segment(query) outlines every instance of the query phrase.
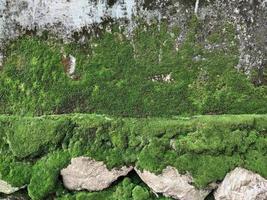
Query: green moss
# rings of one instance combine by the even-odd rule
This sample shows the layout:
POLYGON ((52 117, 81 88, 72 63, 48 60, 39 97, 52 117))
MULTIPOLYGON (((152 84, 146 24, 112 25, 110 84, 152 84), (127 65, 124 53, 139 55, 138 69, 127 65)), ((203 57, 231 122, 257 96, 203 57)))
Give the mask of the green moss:
MULTIPOLYGON (((258 173, 267 178, 266 170, 267 162, 267 140, 266 136, 267 124, 267 115, 224 115, 218 116, 214 115, 206 116, 162 118, 117 118, 92 114, 72 114, 58 116, 28 117, 0 116, 0 123, 6 125, 10 132, 14 132, 19 124, 32 123, 36 127, 40 127, 44 124, 48 124, 67 122, 60 128, 65 134, 64 139, 60 140, 61 145, 53 145, 41 154, 35 143, 28 143, 28 148, 33 150, 32 155, 38 155, 43 157, 31 161, 31 157, 26 157, 21 161, 10 152, 13 145, 5 146, 5 151, 1 158, 0 171, 1 178, 17 186, 29 184, 28 191, 32 199, 45 199, 48 195, 64 196, 67 192, 63 190, 58 178, 60 170, 67 165, 72 157, 83 156, 88 156, 94 159, 105 162, 109 168, 125 165, 137 166, 140 170, 145 169, 158 174, 168 165, 176 167, 180 173, 189 172, 193 177, 195 185, 200 188, 205 188, 209 183, 222 180, 228 172, 238 166, 246 168, 258 173)), ((124 184, 102 193, 80 193, 73 196, 68 194, 65 199, 102 198, 109 196, 111 200, 120 198, 125 199, 143 199, 147 197, 147 189, 140 183, 136 184, 133 180, 133 184, 124 184)), ((31 141, 34 137, 30 134, 23 134, 25 141, 31 141)), ((41 138, 46 129, 38 129, 41 138)), ((24 144, 17 143, 19 149, 24 148, 24 144)), ((4 138, 9 132, 5 132, 1 134, 4 138)), ((149 198, 153 198, 149 192, 149 198)))
POLYGON ((103 200, 103 199, 107 200, 111 200, 111 197, 109 197, 113 194, 109 191, 103 191, 101 192, 90 192, 92 193, 84 192, 80 192, 74 195, 66 195, 62 197, 56 199, 59 200, 103 200))
POLYGON ((136 186, 132 191, 133 200, 145 200, 149 199, 149 195, 150 197, 148 190, 144 188, 143 188, 140 186, 136 186))
POLYGON ((61 197, 57 198, 57 200, 170 200, 170 198, 161 197, 157 197, 151 192, 149 192, 148 188, 140 182, 140 179, 136 179, 135 177, 130 177, 132 178, 125 178, 119 183, 106 190, 99 192, 77 192, 76 194, 72 195, 69 194, 61 197))
POLYGON ((8 153, 9 151, 9 149, 6 136, 6 129, 8 128, 8 124, 7 121, 6 121, 2 119, 0 119, 0 154, 3 155, 8 153))
POLYGON ((75 112, 108 114, 118 116, 130 116, 134 117, 155 116, 189 115, 196 114, 217 114, 266 113, 265 101, 267 101, 266 86, 256 87, 248 80, 246 76, 236 71, 234 67, 237 65, 239 53, 234 28, 231 24, 226 23, 212 30, 206 41, 212 43, 224 43, 224 49, 215 49, 211 52, 204 48, 205 42, 199 38, 206 37, 202 30, 206 25, 194 17, 187 23, 189 28, 185 42, 179 46, 177 52, 175 48, 176 39, 179 35, 179 27, 168 27, 165 21, 159 23, 155 21, 148 25, 139 19, 137 28, 133 32, 133 38, 126 38, 115 24, 112 28, 112 33, 104 32, 98 37, 90 37, 87 44, 81 45, 76 43, 64 44, 56 40, 24 36, 8 45, 7 57, 3 69, 0 73, 0 113, 11 114, 22 114, 33 115, 70 113, 75 112), (60 51, 62 47, 77 58, 77 73, 82 77, 77 81, 70 80, 64 73, 60 51), (173 79, 172 83, 165 83, 161 80, 153 82, 152 78, 159 75, 166 75, 170 73, 173 79), (204 58, 198 61, 194 60, 196 56, 204 58))
POLYGON ((56 187, 59 181, 58 177, 59 177, 60 170, 66 166, 69 162, 70 161, 70 157, 68 152, 61 151, 58 151, 51 153, 41 159, 34 165, 31 178, 30 183, 28 187, 28 192, 31 199, 36 200, 44 199, 50 194, 56 191, 56 187))
POLYGON ((50 151, 61 145, 61 142, 71 128, 69 122, 65 120, 46 120, 41 118, 37 118, 34 120, 26 118, 13 123, 12 129, 7 131, 7 137, 9 145, 13 155, 19 158, 23 158, 29 156, 35 156, 43 152, 50 151))
POLYGON ((193 177, 194 177, 194 183, 197 187, 202 188, 206 186, 210 183, 214 181, 214 180, 221 181, 229 171, 233 169, 237 166, 242 165, 242 160, 240 159, 240 155, 227 156, 223 155, 207 155, 187 154, 183 154, 183 155, 176 158, 176 162, 175 167, 181 172, 189 171, 191 172, 193 177))
POLYGON ((176 50, 174 45, 180 31, 179 27, 169 27, 166 22, 153 22, 149 25, 140 20, 132 38, 126 38, 115 24, 110 32, 102 32, 99 37, 90 37, 88 43, 81 45, 77 43, 63 44, 59 41, 35 36, 24 36, 9 44, 4 67, 0 74, 0 113, 9 115, 0 115, 0 178, 18 186, 28 184, 28 193, 33 200, 46 199, 50 196, 66 199, 93 199, 128 200, 157 199, 144 184, 133 179, 126 178, 109 189, 102 192, 80 192, 73 194, 67 194, 59 180, 59 171, 68 164, 72 157, 87 156, 106 163, 109 168, 125 165, 132 165, 158 174, 168 165, 176 167, 180 173, 190 172, 194 179, 194 184, 200 188, 205 188, 209 183, 222 180, 225 174, 237 166, 244 167, 267 177, 267 141, 266 137, 267 119, 266 113, 267 91, 266 86, 255 87, 245 76, 234 69, 238 61, 238 48, 233 25, 227 23, 214 29, 207 38, 202 39, 204 23, 193 17, 188 24, 188 31, 186 39, 176 50), (70 80, 64 73, 60 51, 62 47, 77 58, 77 73, 81 78, 76 81, 70 80), (211 51, 205 50, 203 41, 213 44, 225 43, 225 48, 211 51), (169 84, 162 80, 152 81, 155 76, 171 74, 173 80, 169 84), (234 115, 208 115, 202 116, 199 114, 236 114, 234 115), (92 114, 88 113, 108 114, 111 116, 92 114), (30 117, 37 115, 49 115, 40 117, 30 117), (69 113, 86 113, 88 114, 67 114, 69 113), (197 114, 201 116, 186 117, 197 114), (222 33, 221 28, 225 29, 222 33))
POLYGON ((212 43, 220 44, 224 42, 228 45, 230 45, 234 43, 232 42, 237 42, 236 39, 236 32, 233 24, 226 22, 225 24, 219 25, 216 28, 207 38, 208 41, 212 43))
POLYGON ((13 158, 12 157, 8 157, 5 155, 1 155, 0 158, 0 178, 11 184, 12 186, 17 187, 21 187, 28 184, 30 181, 30 179, 32 171, 32 164, 29 162, 23 162, 17 161, 13 158))

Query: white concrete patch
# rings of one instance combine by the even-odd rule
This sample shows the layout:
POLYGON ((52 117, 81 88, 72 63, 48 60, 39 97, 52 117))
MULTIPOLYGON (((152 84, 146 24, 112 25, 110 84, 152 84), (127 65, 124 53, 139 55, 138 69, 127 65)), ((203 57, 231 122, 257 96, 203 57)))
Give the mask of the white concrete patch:
POLYGON ((99 23, 103 21, 103 18, 110 17, 114 19, 118 19, 123 18, 130 19, 134 14, 136 10, 136 4, 134 0, 119 0, 111 7, 109 7, 106 0, 102 0, 95 2, 91 1, 79 0, 71 0, 68 2, 65 0, 24 0, 24 4, 28 6, 25 10, 21 8, 21 1, 11 1, 9 7, 10 10, 19 11, 18 14, 13 16, 13 20, 19 24, 22 27, 26 29, 34 29, 35 26, 40 30, 55 26, 62 27, 66 34, 74 31, 78 31, 82 28, 93 24, 94 23, 99 23))

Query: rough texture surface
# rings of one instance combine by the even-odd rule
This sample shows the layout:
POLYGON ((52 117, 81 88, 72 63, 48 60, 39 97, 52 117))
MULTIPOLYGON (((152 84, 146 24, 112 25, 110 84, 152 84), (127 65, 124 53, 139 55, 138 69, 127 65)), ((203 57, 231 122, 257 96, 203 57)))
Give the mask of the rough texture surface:
POLYGON ((108 170, 106 166, 103 162, 99 162, 91 159, 87 157, 78 157, 72 159, 70 165, 66 168, 61 170, 61 174, 63 178, 63 182, 65 187, 71 190, 81 190, 85 189, 89 191, 99 191, 104 189, 110 186, 110 184, 116 180, 121 176, 125 176, 134 168, 130 167, 124 167, 117 169, 108 170))
POLYGON ((142 172, 136 169, 135 169, 138 174, 143 181, 156 193, 161 193, 165 196, 167 197, 171 197, 175 199, 184 200, 204 200, 207 195, 208 195, 210 191, 208 190, 199 190, 190 184, 194 181, 190 175, 181 175, 175 168, 168 166, 163 170, 162 174, 158 175, 155 175, 155 174, 145 170, 142 172))
MULTIPOLYGON (((125 25, 125 20, 128 21, 127 26, 127 30, 132 30, 136 25, 135 18, 143 18, 147 20, 153 18, 158 20, 167 19, 169 23, 178 25, 183 31, 177 39, 177 43, 182 42, 187 34, 188 21, 194 13, 194 3, 190 2, 186 3, 182 0, 178 1, 160 0, 152 3, 148 1, 121 0, 115 1, 111 4, 107 1, 72 1, 58 0, 40 1, 26 0, 22 1, 2 0, 0 3, 0 12, 3 12, 0 21, 0 38, 14 38, 22 34, 27 30, 39 32, 46 30, 66 39, 72 37, 74 32, 81 32, 85 30, 93 33, 96 24, 101 30, 101 23, 111 20, 121 20, 121 25, 125 25)), ((257 71, 262 71, 266 63, 266 34, 267 27, 265 17, 267 13, 266 1, 260 0, 215 0, 204 3, 200 3, 198 11, 198 17, 205 22, 206 26, 203 32, 207 34, 219 24, 225 23, 227 21, 234 24, 237 32, 237 37, 239 41, 240 45, 239 49, 240 53, 239 62, 237 68, 248 73, 253 69, 257 71)), ((219 46, 206 46, 211 49, 218 48, 223 48, 223 45, 219 46)))
POLYGON ((222 183, 219 187, 215 194, 215 199, 218 200, 266 200, 267 198, 267 180, 262 177, 259 175, 245 169, 241 168, 236 168, 236 169, 229 173, 227 175, 222 183))
POLYGON ((19 190, 21 188, 14 187, 6 182, 2 180, 0 180, 0 193, 9 194, 13 193, 19 190))
MULTIPOLYGON (((82 186, 88 174, 88 162, 97 163, 103 168, 91 173, 95 176, 98 172, 104 175, 95 178, 94 183, 107 178, 106 174, 110 174, 105 165, 110 169, 117 167, 134 165, 141 169, 162 175, 154 176, 156 182, 161 181, 170 191, 176 186, 176 190, 184 183, 191 195, 198 194, 191 185, 205 189, 213 182, 217 182, 223 180, 226 174, 237 166, 244 167, 259 174, 266 179, 267 175, 265 132, 267 128, 267 115, 222 115, 218 116, 212 115, 206 116, 167 118, 122 118, 92 114, 71 114, 36 117, 6 116, 0 115, 0 152, 4 152, 0 155, 0 175, 1 179, 18 187, 28 184, 27 191, 31 199, 36 200, 55 198, 59 200, 90 199, 128 200, 141 192, 144 198, 135 198, 135 200, 157 200, 166 198, 157 198, 134 173, 129 173, 126 178, 121 178, 113 184, 106 190, 99 192, 77 192, 77 198, 63 198, 65 195, 69 197, 73 193, 62 191, 62 180, 59 172, 70 164, 71 158, 83 155, 104 163, 94 162, 88 159, 77 159, 68 169, 72 173, 69 180, 77 179, 82 186), (173 175, 171 179, 178 177, 183 182, 172 182, 162 171, 168 166, 173 166, 181 173, 189 172, 193 178, 180 176, 176 170, 170 170, 173 175), (12 154, 12 149, 6 142, 7 134, 19 135, 25 140, 12 140, 12 146, 17 148, 12 154), (28 141, 27 156, 19 159, 13 153, 26 148, 24 142, 28 141), (63 136, 61 140, 55 140, 59 134, 59 129, 63 136), (31 125, 23 129, 17 127, 25 126, 25 122, 31 125), (42 136, 37 138, 27 132, 42 136), (60 122, 60 126, 55 126, 54 122, 60 122), (47 130, 52 133, 47 134, 47 130), (117 198, 121 196, 125 198, 117 198)), ((76 187, 81 187, 78 183, 76 187)), ((164 192, 164 188, 159 188, 164 192)))

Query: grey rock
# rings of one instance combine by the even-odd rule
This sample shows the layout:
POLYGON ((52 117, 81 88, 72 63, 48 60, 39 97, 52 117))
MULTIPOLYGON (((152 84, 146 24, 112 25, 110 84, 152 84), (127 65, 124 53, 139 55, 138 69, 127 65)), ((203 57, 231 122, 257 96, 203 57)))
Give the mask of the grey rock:
POLYGON ((119 177, 127 175, 134 167, 128 167, 124 166, 119 169, 115 169, 109 170, 106 165, 102 162, 96 161, 88 157, 78 157, 72 159, 70 165, 66 168, 61 170, 61 174, 63 178, 63 182, 65 187, 71 190, 77 190, 77 191, 81 190, 96 191, 100 191, 110 186, 112 182, 116 181, 119 177))
POLYGON ((21 188, 15 187, 14 187, 5 181, 1 180, 0 181, 0 193, 9 194, 11 194, 19 190, 21 188))
POLYGON ((215 193, 215 199, 218 200, 266 200, 267 198, 267 180, 262 177, 259 175, 248 170, 239 167, 228 173, 219 187, 215 193))
POLYGON ((204 200, 206 196, 210 193, 211 189, 204 190, 200 190, 196 188, 192 185, 190 184, 194 181, 190 175, 180 175, 176 168, 168 166, 163 170, 162 174, 158 175, 155 174, 145 170, 143 172, 139 171, 141 170, 135 169, 140 178, 156 193, 160 193, 167 197, 171 197, 175 199, 184 200, 204 200))

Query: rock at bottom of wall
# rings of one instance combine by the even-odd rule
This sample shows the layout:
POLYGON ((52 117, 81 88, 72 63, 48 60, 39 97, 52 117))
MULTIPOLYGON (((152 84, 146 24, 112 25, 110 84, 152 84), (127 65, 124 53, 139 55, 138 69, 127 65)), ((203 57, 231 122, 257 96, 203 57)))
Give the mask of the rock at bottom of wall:
POLYGON ((15 187, 14 187, 8 183, 2 180, 0 180, 0 193, 9 194, 11 194, 19 190, 21 188, 15 187))
POLYGON ((189 175, 180 175, 176 168, 168 166, 163 170, 162 174, 158 175, 155 174, 145 170, 142 172, 136 169, 135 169, 141 179, 156 193, 160 193, 167 197, 171 197, 175 199, 184 200, 204 200, 207 195, 211 192, 211 188, 210 190, 199 190, 191 184, 189 184, 193 182, 193 178, 189 175))
MULTIPOLYGON (((223 181, 219 186, 215 183, 211 184, 205 189, 199 189, 192 185, 193 179, 191 175, 187 174, 180 174, 176 168, 168 166, 158 175, 146 170, 141 171, 135 168, 136 172, 145 184, 155 193, 159 193, 172 198, 182 200, 204 200, 211 191, 218 187, 218 188, 215 192, 215 200, 267 200, 267 180, 257 174, 242 168, 237 167, 236 169, 227 174, 223 181)), ((66 168, 61 170, 64 185, 67 189, 79 191, 79 190, 100 191, 107 188, 121 176, 125 176, 134 168, 124 166, 117 169, 116 168, 109 170, 103 162, 96 161, 88 157, 78 157, 72 159, 70 165, 66 168)), ((7 184, 5 191, 12 193, 12 189, 17 189, 7 184)), ((3 187, 0 181, 0 192, 3 187)))
POLYGON ((72 159, 70 165, 66 168, 61 170, 61 174, 63 179, 63 183, 66 188, 71 190, 75 190, 79 191, 84 189, 90 191, 100 191, 109 187, 112 182, 116 181, 119 177, 127 175, 134 167, 128 167, 124 166, 119 169, 115 169, 109 170, 106 165, 102 162, 96 161, 87 157, 78 157, 72 159))
POLYGON ((262 177, 259 175, 248 170, 241 168, 238 167, 226 175, 226 176, 215 193, 215 199, 218 200, 267 200, 267 180, 262 177))

